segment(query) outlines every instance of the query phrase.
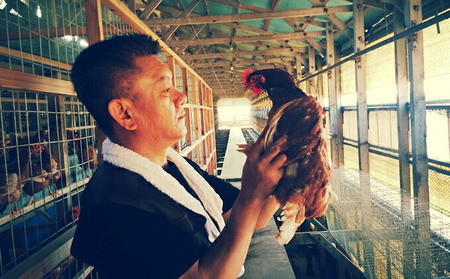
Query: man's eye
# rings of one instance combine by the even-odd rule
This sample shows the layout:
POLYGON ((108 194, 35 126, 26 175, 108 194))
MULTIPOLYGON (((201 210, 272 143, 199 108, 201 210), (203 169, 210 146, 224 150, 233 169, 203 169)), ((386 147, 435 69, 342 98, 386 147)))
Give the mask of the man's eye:
POLYGON ((170 92, 170 88, 168 88, 162 91, 165 93, 169 93, 170 92))

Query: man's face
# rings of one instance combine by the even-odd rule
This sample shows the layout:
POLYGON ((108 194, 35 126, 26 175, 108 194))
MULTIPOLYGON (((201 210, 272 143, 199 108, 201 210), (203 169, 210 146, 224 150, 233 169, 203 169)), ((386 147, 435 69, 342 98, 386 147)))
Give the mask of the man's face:
POLYGON ((156 55, 141 57, 136 58, 135 63, 142 71, 134 76, 134 93, 139 95, 134 105, 137 112, 137 120, 138 128, 145 135, 147 143, 163 144, 169 146, 173 144, 180 139, 186 134, 185 118, 183 105, 186 103, 186 96, 174 88, 172 82, 172 73, 167 65, 161 62, 156 55))

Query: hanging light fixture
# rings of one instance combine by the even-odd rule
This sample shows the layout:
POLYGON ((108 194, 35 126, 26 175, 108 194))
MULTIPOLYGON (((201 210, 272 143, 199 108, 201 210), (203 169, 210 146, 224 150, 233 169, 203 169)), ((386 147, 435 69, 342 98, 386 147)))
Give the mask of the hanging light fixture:
POLYGON ((40 18, 42 17, 42 12, 40 6, 39 5, 37 6, 36 15, 39 19, 40 18))

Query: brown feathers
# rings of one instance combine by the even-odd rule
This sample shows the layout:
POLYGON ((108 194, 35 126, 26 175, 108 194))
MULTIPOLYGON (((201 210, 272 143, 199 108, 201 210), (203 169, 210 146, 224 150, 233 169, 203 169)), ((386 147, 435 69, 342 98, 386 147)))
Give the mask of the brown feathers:
POLYGON ((252 72, 246 71, 244 83, 247 88, 253 89, 258 86, 266 90, 273 104, 268 116, 267 124, 260 136, 265 139, 266 148, 282 136, 287 136, 288 140, 283 153, 288 157, 283 175, 274 193, 275 197, 284 207, 282 219, 283 223, 276 238, 279 244, 287 244, 295 233, 297 229, 306 218, 313 218, 322 216, 325 212, 330 198, 330 191, 329 186, 331 170, 326 157, 326 142, 323 135, 323 125, 324 111, 316 99, 303 93, 295 84, 294 78, 288 73, 280 69, 271 69, 252 72))

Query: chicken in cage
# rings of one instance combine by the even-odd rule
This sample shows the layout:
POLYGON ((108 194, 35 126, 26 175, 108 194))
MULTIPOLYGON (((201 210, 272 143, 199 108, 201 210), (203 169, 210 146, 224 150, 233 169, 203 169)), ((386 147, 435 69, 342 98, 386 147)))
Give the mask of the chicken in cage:
POLYGON ((75 131, 67 130, 67 139, 73 141, 69 146, 69 154, 76 154, 79 163, 82 167, 86 174, 91 174, 98 164, 97 156, 97 152, 94 146, 90 145, 87 138, 81 137, 79 131, 75 131))
MULTIPOLYGON (((56 157, 51 154, 50 150, 47 145, 43 144, 39 144, 36 152, 31 157, 31 179, 26 182, 23 188, 24 192, 31 196, 29 201, 26 205, 31 205, 34 199, 34 194, 38 193, 49 187, 53 183, 55 183, 61 178, 60 163, 56 157)), ((51 194, 55 196, 57 195, 56 188, 51 194)))
POLYGON ((4 155, 1 159, 2 164, 0 167, 0 213, 3 213, 11 205, 10 212, 15 215, 19 212, 16 203, 21 197, 22 188, 29 182, 30 174, 30 159, 35 156, 39 151, 39 145, 21 147, 18 151, 6 151, 4 155), (8 156, 11 152, 13 153, 18 152, 17 156, 8 156))

